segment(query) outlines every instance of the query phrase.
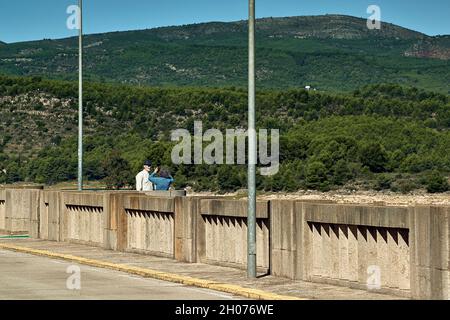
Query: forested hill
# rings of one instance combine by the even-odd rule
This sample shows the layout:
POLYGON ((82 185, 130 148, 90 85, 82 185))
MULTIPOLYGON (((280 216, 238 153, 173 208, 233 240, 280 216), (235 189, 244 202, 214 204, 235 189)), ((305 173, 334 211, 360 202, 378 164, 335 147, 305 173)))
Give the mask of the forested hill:
MULTIPOLYGON (((257 97, 257 127, 281 129, 281 172, 273 177, 258 177, 258 189, 271 191, 292 191, 302 188, 328 190, 338 187, 388 189, 405 192, 425 187, 432 192, 448 190, 445 175, 450 174, 450 97, 444 94, 393 85, 386 84, 363 87, 348 94, 335 94, 303 90, 259 90, 257 97)), ((202 121, 204 129, 217 128, 223 132, 227 129, 246 127, 247 90, 236 88, 154 88, 92 83, 85 83, 85 175, 88 180, 100 180, 113 176, 131 182, 144 159, 148 158, 168 166, 176 178, 176 187, 192 186, 197 190, 235 190, 246 186, 246 166, 210 166, 206 165, 172 166, 170 134, 173 129, 193 129, 193 121, 202 121)), ((50 184, 75 179, 77 170, 77 83, 34 78, 16 78, 0 76, 0 183, 23 181, 31 181, 50 184)))
MULTIPOLYGON (((259 87, 280 89, 301 88, 309 85, 322 91, 349 92, 368 84, 391 82, 446 93, 450 92, 450 36, 432 37, 388 23, 383 23, 381 30, 368 30, 365 19, 338 15, 296 17, 259 19, 257 23, 257 78, 259 87)), ((219 87, 230 86, 245 87, 247 82, 247 21, 225 23, 209 23, 135 31, 90 35, 85 37, 85 65, 86 79, 98 82, 114 82, 124 84, 162 86, 200 86, 219 87)), ((77 38, 57 39, 0 45, 0 73, 25 76, 38 75, 54 79, 75 80, 77 76, 77 38)))

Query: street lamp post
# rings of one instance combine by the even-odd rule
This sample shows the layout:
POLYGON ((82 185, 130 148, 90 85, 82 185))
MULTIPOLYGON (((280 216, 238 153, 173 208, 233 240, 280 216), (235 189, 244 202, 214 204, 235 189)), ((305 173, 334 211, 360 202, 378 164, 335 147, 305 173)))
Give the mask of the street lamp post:
POLYGON ((78 148, 78 189, 80 192, 83 188, 83 43, 82 39, 83 33, 83 28, 82 5, 82 0, 79 0, 79 121, 78 148))
POLYGON ((256 278, 257 273, 256 272, 256 171, 257 151, 256 146, 257 142, 256 138, 255 117, 255 90, 256 92, 255 80, 255 0, 249 0, 249 67, 248 110, 248 137, 249 143, 248 154, 248 220, 247 225, 248 229, 247 242, 248 255, 247 266, 247 272, 248 278, 256 278))

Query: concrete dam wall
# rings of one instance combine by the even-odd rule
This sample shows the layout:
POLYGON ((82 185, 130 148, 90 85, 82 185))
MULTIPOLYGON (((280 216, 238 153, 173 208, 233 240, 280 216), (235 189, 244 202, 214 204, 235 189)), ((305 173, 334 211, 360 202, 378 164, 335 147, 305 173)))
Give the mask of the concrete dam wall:
MULTIPOLYGON (((342 204, 319 201, 272 200, 257 202, 257 267, 260 272, 291 279, 332 284, 367 290, 374 290, 416 299, 450 299, 449 247, 450 207, 442 206, 401 206, 342 204)), ((0 232, 7 234, 27 234, 36 239, 79 243, 113 250, 166 257, 189 263, 199 262, 246 269, 247 251, 247 202, 243 200, 230 200, 218 197, 186 197, 173 193, 146 194, 134 192, 51 191, 40 188, 15 188, 0 189, 0 232)))

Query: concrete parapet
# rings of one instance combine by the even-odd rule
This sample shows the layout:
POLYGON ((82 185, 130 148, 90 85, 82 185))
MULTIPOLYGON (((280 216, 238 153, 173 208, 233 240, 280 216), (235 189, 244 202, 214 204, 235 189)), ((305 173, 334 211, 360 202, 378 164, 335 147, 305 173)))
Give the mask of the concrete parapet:
POLYGON ((400 228, 409 228, 409 215, 407 207, 370 206, 353 205, 343 204, 318 204, 303 202, 303 209, 305 213, 305 220, 312 222, 347 225, 361 225, 377 227, 400 228))
POLYGON ((186 191, 184 190, 169 190, 167 191, 150 191, 144 192, 142 193, 148 196, 161 197, 181 197, 186 196, 186 191))
POLYGON ((304 239, 308 239, 304 234, 306 228, 305 226, 304 213, 301 206, 302 204, 295 201, 289 201, 275 200, 270 203, 271 210, 270 229, 271 235, 270 239, 271 257, 271 274, 277 276, 281 276, 293 279, 304 279, 306 264, 307 263, 304 259, 307 247, 303 245, 304 239))
POLYGON ((369 290, 376 290, 421 299, 449 299, 449 275, 450 207, 421 206, 409 207, 367 206, 286 201, 271 201, 271 274, 296 279, 334 284, 369 290))
MULTIPOLYGON (((203 214, 211 216, 217 216, 240 217, 247 217, 248 212, 247 205, 248 202, 245 200, 226 200, 217 198, 215 199, 206 199, 201 201, 201 207, 200 209, 203 214)), ((269 201, 257 201, 256 213, 256 217, 262 219, 269 219, 269 201)))
POLYGON ((5 189, 4 214, 4 232, 11 234, 24 234, 28 233, 34 237, 38 237, 39 229, 39 204, 42 187, 30 187, 28 190, 23 187, 9 187, 5 189))
POLYGON ((70 205, 77 206, 81 206, 81 205, 93 207, 102 207, 104 204, 104 200, 103 195, 104 197, 105 192, 100 192, 78 191, 63 191, 62 194, 64 199, 64 203, 66 206, 70 205))
POLYGON ((78 192, 61 192, 61 220, 63 233, 62 238, 68 241, 102 247, 103 245, 103 231, 105 223, 104 200, 104 193, 78 192))
POLYGON ((45 186, 43 185, 36 184, 32 184, 28 185, 24 184, 25 185, 7 185, 2 188, 4 189, 21 190, 43 190, 45 186))
POLYGON ((124 209, 121 213, 120 221, 124 224, 120 232, 122 235, 120 241, 124 243, 120 246, 123 250, 140 253, 157 255, 167 257, 174 257, 175 247, 175 238, 174 234, 175 224, 175 206, 173 197, 157 197, 132 195, 123 198, 123 205, 124 209))
POLYGON ((175 200, 175 259, 179 261, 192 263, 197 262, 197 241, 198 233, 197 227, 199 219, 201 219, 200 212, 200 203, 201 199, 189 197, 176 197, 175 200))
POLYGON ((166 212, 170 212, 170 213, 174 211, 174 197, 157 197, 141 195, 130 195, 124 198, 124 205, 126 209, 131 210, 142 210, 147 211, 166 212))
POLYGON ((41 194, 40 200, 39 213, 39 238, 44 240, 48 240, 59 241, 61 240, 61 207, 61 193, 58 191, 50 191, 44 190, 41 194))
MULTIPOLYGON (((247 201, 242 200, 205 199, 200 201, 200 215, 198 216, 197 231, 197 239, 198 261, 208 263, 226 266, 231 266, 239 268, 245 268, 247 263, 247 201)), ((257 266, 260 272, 268 272, 270 267, 269 226, 269 201, 258 201, 257 204, 257 266)))
MULTIPOLYGON (((419 299, 450 299, 450 207, 440 206, 389 206, 378 203, 367 205, 340 204, 324 201, 270 200, 257 202, 257 265, 260 272, 268 272, 272 275, 313 282, 333 284, 368 290, 374 290, 419 299)), ((135 192, 78 192, 43 190, 39 188, 25 189, 0 189, 0 231, 10 233, 29 233, 31 237, 49 240, 75 242, 121 251, 125 251, 169 257, 184 262, 201 262, 245 269, 247 261, 247 201, 225 199, 217 197, 190 197, 159 194, 148 195, 135 192)))
POLYGON ((409 267, 410 252, 409 245, 409 228, 410 223, 408 209, 403 207, 386 207, 315 203, 292 201, 272 201, 271 205, 272 273, 293 279, 342 285, 357 288, 375 290, 407 296, 410 288, 409 267))

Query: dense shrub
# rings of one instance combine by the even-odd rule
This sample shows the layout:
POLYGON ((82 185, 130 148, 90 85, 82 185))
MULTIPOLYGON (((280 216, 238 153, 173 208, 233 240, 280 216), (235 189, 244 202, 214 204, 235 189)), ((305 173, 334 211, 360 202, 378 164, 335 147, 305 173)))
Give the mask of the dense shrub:
POLYGON ((377 176, 374 186, 374 189, 378 191, 390 189, 393 181, 393 178, 387 174, 381 174, 377 176))
POLYGON ((414 190, 418 188, 418 186, 416 182, 414 180, 410 179, 401 179, 396 181, 391 184, 391 190, 395 192, 399 192, 405 194, 409 193, 414 190))
POLYGON ((127 160, 122 157, 120 151, 116 150, 112 150, 107 157, 103 160, 102 165, 103 170, 106 174, 104 181, 108 188, 113 189, 119 189, 129 185, 134 185, 133 173, 129 164, 127 160))
POLYGON ((324 191, 329 191, 329 182, 327 176, 327 170, 324 164, 321 162, 316 161, 308 164, 306 171, 306 187, 312 189, 324 191))
POLYGON ((449 184, 447 178, 438 171, 436 170, 430 173, 426 178, 425 182, 427 191, 430 193, 434 193, 445 192, 449 190, 449 184))

